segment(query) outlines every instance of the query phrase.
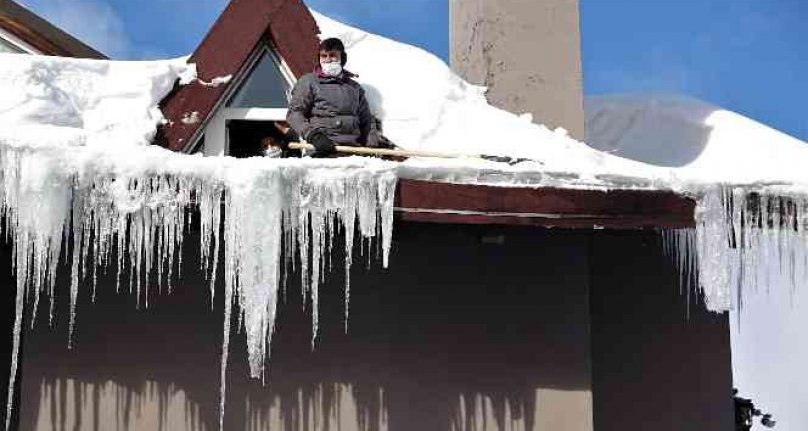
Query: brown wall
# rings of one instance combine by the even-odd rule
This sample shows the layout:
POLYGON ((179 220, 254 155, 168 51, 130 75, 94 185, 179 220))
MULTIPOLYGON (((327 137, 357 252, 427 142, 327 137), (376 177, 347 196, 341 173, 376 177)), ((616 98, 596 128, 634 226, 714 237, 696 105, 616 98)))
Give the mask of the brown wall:
POLYGON ((707 312, 695 295, 687 296, 680 293, 675 269, 660 252, 659 236, 649 233, 611 231, 594 236, 590 255, 592 288, 591 296, 595 430, 602 431, 646 430, 664 431, 709 430, 713 431, 734 430, 733 420, 730 337, 728 317, 707 312))
MULTIPOLYGON (((682 300, 676 292, 673 275, 652 234, 530 229, 480 228, 407 224, 398 226, 390 270, 367 269, 360 262, 354 267, 350 331, 346 337, 342 329, 341 271, 335 271, 324 293, 320 342, 314 353, 310 347, 310 322, 301 309, 297 287, 293 285, 279 318, 268 388, 247 379, 243 337, 236 334, 229 376, 230 390, 225 429, 288 429, 367 429, 390 430, 592 430, 594 385, 594 429, 721 429, 728 390, 729 353, 722 342, 726 322, 694 311, 687 323, 682 300)), ((219 347, 221 342, 221 294, 217 295, 216 310, 209 310, 207 288, 199 275, 188 271, 172 296, 153 297, 150 309, 137 312, 132 297, 115 295, 103 276, 97 304, 81 303, 75 349, 66 349, 66 322, 62 318, 51 332, 43 321, 25 341, 21 430, 217 429, 219 347)), ((196 268, 195 239, 187 240, 186 268, 196 268)), ((66 297, 58 303, 64 317, 66 297)))

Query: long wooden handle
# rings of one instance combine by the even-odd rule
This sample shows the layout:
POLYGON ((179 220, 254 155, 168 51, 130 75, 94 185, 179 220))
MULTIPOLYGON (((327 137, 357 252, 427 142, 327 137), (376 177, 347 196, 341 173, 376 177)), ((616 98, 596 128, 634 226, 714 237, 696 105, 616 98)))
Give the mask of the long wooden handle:
MULTIPOLYGON (((484 155, 470 155, 451 153, 446 153, 422 151, 413 151, 392 149, 344 146, 335 146, 335 151, 341 153, 361 155, 387 156, 404 158, 415 157, 459 159, 477 159, 502 163, 506 163, 512 165, 528 161, 536 163, 543 164, 541 161, 521 158, 516 159, 508 156, 484 155)), ((290 143, 288 148, 299 150, 315 150, 314 146, 304 141, 297 143, 290 143)))
MULTIPOLYGON (((385 156, 400 157, 420 157, 443 158, 476 158, 478 157, 458 154, 418 151, 413 151, 390 149, 376 148, 345 146, 335 146, 335 151, 348 154, 385 156)), ((314 146, 304 141, 299 143, 290 143, 288 148, 298 150, 315 150, 314 146)))

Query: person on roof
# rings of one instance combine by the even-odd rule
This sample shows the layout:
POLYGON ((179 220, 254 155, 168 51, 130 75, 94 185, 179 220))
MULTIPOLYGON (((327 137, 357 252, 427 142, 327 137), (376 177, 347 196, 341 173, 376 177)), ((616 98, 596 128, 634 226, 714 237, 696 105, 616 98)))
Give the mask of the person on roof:
POLYGON ((332 38, 322 41, 319 48, 319 63, 314 72, 301 77, 293 88, 287 116, 288 122, 297 133, 316 148, 316 156, 326 156, 333 153, 336 145, 379 147, 379 136, 373 124, 374 120, 369 107, 363 87, 352 79, 357 76, 344 69, 347 59, 344 45, 340 39, 332 38))

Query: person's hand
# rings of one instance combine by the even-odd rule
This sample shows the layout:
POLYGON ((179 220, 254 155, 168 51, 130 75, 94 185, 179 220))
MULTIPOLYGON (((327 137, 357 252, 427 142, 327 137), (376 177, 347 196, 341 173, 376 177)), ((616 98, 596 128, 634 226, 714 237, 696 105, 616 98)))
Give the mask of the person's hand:
POLYGON ((314 146, 316 150, 314 157, 325 157, 335 152, 335 144, 331 138, 322 130, 315 130, 308 136, 308 142, 314 146))
POLYGON ((283 134, 286 134, 291 128, 289 124, 285 121, 274 121, 273 124, 276 130, 277 130, 283 134))

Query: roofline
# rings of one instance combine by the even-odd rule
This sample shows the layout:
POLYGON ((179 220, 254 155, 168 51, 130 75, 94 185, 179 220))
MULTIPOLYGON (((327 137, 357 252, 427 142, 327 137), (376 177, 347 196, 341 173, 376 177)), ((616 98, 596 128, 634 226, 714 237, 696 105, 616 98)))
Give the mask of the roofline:
POLYGON ((70 57, 96 59, 108 59, 106 55, 86 44, 19 4, 12 0, 0 0, 0 27, 34 48, 42 54, 70 57))

